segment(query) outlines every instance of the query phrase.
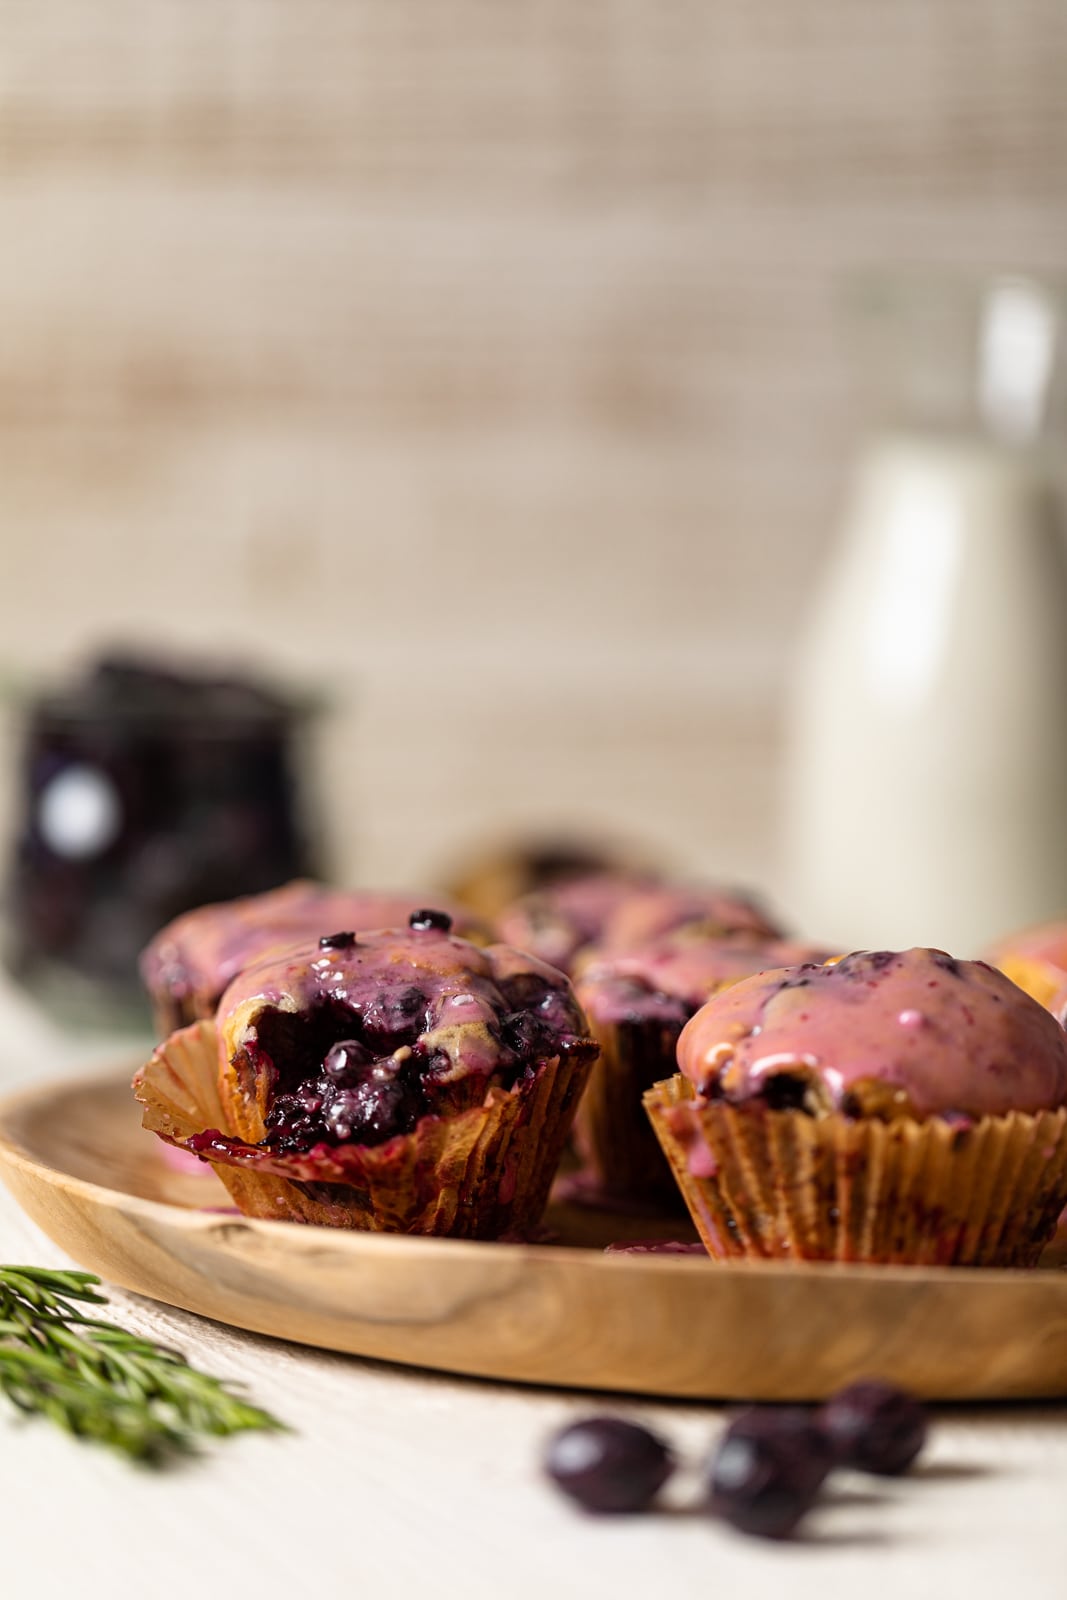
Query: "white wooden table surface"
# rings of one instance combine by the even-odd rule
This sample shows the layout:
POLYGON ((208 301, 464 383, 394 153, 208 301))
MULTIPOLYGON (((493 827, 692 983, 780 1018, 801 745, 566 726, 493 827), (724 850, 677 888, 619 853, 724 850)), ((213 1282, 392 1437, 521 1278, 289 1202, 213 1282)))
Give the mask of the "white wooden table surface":
MULTIPOLYGON (((291 1435, 236 1438, 165 1476, 139 1471, 49 1429, 0 1412, 0 1515, 3 1594, 41 1597, 213 1595, 434 1596, 434 1600, 561 1596, 734 1598, 898 1595, 911 1600, 1017 1595, 1028 1600, 1060 1600, 1067 1591, 1067 1407, 960 1408, 940 1415, 922 1470, 897 1483, 844 1477, 802 1542, 779 1547, 749 1541, 685 1509, 697 1499, 700 1464, 721 1423, 716 1407, 619 1404, 667 1432, 686 1459, 669 1512, 645 1518, 595 1521, 569 1508, 541 1478, 537 1462, 545 1435, 567 1418, 604 1405, 602 1400, 407 1371, 253 1337, 116 1291, 114 1310, 124 1323, 180 1347, 202 1366, 247 1384, 253 1397, 291 1425, 291 1435)), ((74 1040, 57 1032, 0 982, 0 1087, 120 1059, 131 1047, 74 1040)), ((0 1260, 58 1264, 64 1259, 0 1190, 0 1260)))

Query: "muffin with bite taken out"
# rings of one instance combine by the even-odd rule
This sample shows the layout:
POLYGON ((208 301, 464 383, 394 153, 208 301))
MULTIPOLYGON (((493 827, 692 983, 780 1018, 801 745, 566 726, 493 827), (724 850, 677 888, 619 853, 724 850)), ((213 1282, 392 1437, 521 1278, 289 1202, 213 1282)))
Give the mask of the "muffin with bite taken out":
POLYGON ((800 965, 751 977, 717 994, 687 1024, 678 1043, 678 1074, 647 1092, 645 1105, 709 1254, 722 1258, 1023 1266, 1035 1263, 1067 1200, 1067 1036, 1051 1015, 997 970, 981 962, 959 961, 938 950, 855 952, 832 966, 800 965))
POLYGON ((245 1214, 363 1229, 485 1238, 529 1234, 537 1225, 597 1047, 565 977, 505 945, 482 948, 454 935, 446 913, 418 909, 404 930, 329 933, 253 962, 226 989, 215 1022, 202 1021, 172 1035, 134 1080, 146 1127, 210 1162, 245 1214))

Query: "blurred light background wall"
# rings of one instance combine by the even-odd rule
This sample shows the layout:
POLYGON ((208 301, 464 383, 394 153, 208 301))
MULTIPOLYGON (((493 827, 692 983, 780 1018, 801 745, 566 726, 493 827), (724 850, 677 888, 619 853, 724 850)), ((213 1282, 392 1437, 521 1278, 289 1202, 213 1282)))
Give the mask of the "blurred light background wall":
POLYGON ((617 0, 50 0, 3 0, 0 18, 0 625, 5 670, 53 675, 106 639, 188 645, 293 670, 336 702, 323 752, 339 873, 413 881, 485 835, 566 819, 651 839, 678 861, 772 883, 777 705, 801 606, 832 526, 855 426, 836 302, 841 273, 870 262, 1061 268, 1067 258, 1067 12, 1061 0, 617 0))

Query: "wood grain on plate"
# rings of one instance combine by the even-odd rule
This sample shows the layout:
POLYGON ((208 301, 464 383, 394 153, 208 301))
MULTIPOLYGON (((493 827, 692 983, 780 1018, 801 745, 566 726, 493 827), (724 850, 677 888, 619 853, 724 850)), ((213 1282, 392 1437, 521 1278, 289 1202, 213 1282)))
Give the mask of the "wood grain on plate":
MULTIPOLYGON (((211 1174, 181 1173, 163 1159, 158 1141, 143 1132, 126 1078, 108 1075, 71 1084, 47 1084, 0 1105, 0 1172, 30 1217, 77 1262, 128 1289, 249 1330, 374 1358, 506 1380, 707 1399, 813 1399, 858 1376, 877 1374, 945 1400, 1067 1396, 1067 1273, 1052 1266, 1030 1272, 716 1264, 696 1256, 607 1255, 589 1245, 604 1221, 561 1206, 552 1216, 560 1243, 528 1246, 364 1234, 249 1220, 229 1211, 226 1194, 211 1174)), ((607 1237, 633 1237, 633 1220, 609 1219, 607 1237)))

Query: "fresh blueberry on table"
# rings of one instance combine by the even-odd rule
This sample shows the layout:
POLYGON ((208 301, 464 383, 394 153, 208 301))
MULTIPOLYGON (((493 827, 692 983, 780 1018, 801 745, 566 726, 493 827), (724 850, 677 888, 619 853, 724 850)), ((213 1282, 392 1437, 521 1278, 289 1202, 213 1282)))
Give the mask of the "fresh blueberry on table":
POLYGON ((928 1414, 920 1402, 906 1391, 892 1384, 874 1380, 857 1382, 838 1392, 820 1410, 817 1420, 838 1464, 881 1475, 897 1475, 908 1469, 923 1448, 928 1430, 928 1414))
MULTIPOLYGON (((820 1408, 798 1405, 752 1406, 735 1415, 722 1433, 711 1460, 706 1504, 711 1513, 746 1534, 780 1541, 791 1537, 816 1501, 827 1475, 839 1465, 885 1474, 901 1473, 915 1459, 925 1440, 928 1422, 924 1407, 911 1395, 893 1384, 873 1380, 849 1385, 820 1408)), ((604 1415, 586 1418, 560 1431, 549 1441, 544 1468, 562 1490, 586 1509, 598 1512, 648 1511, 676 1464, 667 1443, 643 1427, 620 1418, 604 1415)))
POLYGON ((721 1439, 711 1462, 709 1506, 713 1513, 745 1533, 781 1540, 790 1537, 814 1502, 833 1461, 828 1446, 810 1413, 799 1407, 770 1407, 747 1410, 732 1420, 721 1439))
POLYGON ((561 1430, 549 1441, 544 1469, 564 1492, 587 1510, 600 1513, 631 1513, 646 1510, 673 1471, 674 1461, 670 1450, 658 1436, 640 1425, 621 1418, 604 1416, 586 1418, 561 1430))

